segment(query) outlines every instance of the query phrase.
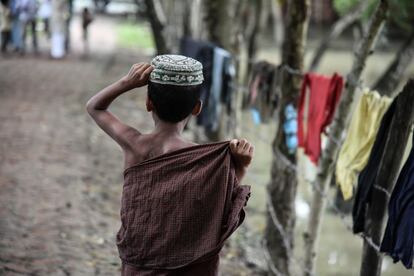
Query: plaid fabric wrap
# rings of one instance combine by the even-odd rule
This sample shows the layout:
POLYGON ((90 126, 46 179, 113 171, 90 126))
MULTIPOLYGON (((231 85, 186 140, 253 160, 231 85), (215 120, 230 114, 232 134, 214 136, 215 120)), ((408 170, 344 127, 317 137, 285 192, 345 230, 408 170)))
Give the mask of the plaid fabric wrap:
POLYGON ((117 236, 117 244, 120 256, 124 263, 143 268, 154 268, 173 269, 196 263, 204 262, 215 256, 221 249, 225 240, 230 236, 243 221, 245 214, 243 209, 250 195, 250 187, 239 185, 231 158, 228 141, 212 144, 198 145, 165 154, 155 158, 147 160, 135 166, 128 168, 124 173, 124 184, 122 197, 121 218, 122 224, 117 236))

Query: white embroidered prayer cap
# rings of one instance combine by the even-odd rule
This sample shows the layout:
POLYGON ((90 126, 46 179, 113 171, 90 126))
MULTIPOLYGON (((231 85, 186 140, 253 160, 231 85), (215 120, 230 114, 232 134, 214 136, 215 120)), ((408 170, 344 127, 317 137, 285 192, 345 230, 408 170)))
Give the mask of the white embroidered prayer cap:
POLYGON ((150 81, 156 83, 173 85, 184 86, 198 85, 202 83, 204 79, 202 69, 203 69, 202 64, 198 61, 192 58, 180 55, 159 55, 152 59, 151 64, 154 68, 150 75, 150 81))

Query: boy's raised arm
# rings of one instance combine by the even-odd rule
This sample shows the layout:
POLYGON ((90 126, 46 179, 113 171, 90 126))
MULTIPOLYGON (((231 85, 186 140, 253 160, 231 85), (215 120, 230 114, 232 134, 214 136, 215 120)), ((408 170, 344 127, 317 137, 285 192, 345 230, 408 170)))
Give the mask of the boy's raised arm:
POLYGON ((86 105, 87 111, 101 129, 105 131, 110 136, 125 150, 131 145, 130 141, 135 137, 141 133, 132 127, 123 123, 115 116, 111 112, 107 110, 109 106, 117 97, 126 92, 135 88, 147 85, 150 73, 153 69, 152 66, 146 63, 140 63, 138 64, 134 64, 127 75, 116 82, 103 89, 89 100, 86 105))

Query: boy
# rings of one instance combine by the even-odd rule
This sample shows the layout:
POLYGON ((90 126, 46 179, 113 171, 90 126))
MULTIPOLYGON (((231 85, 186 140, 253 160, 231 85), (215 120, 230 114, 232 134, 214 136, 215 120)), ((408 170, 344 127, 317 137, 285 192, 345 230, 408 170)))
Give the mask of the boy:
POLYGON ((193 59, 177 55, 164 55, 155 57, 150 64, 142 63, 133 65, 128 75, 117 82, 105 88, 88 101, 87 110, 96 123, 120 145, 124 153, 124 183, 121 207, 121 228, 117 235, 117 244, 122 263, 122 275, 217 275, 219 259, 218 255, 225 241, 244 220, 244 207, 250 194, 250 187, 239 185, 252 159, 254 147, 244 139, 203 145, 197 145, 184 139, 181 134, 191 115, 197 116, 201 112, 200 87, 203 80, 201 63, 193 59), (144 134, 121 122, 107 110, 112 101, 129 90, 149 84, 146 105, 147 111, 151 112, 156 127, 150 134, 144 134))

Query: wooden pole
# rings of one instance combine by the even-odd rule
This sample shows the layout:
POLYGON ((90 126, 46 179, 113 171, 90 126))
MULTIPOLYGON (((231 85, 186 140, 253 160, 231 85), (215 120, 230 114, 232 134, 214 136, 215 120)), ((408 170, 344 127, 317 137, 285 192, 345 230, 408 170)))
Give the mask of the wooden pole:
MULTIPOLYGON (((273 264, 268 267, 274 267, 284 275, 291 275, 291 257, 294 244, 293 242, 294 228, 296 217, 294 204, 297 190, 297 182, 295 166, 295 157, 289 153, 285 143, 283 128, 282 124, 278 123, 277 129, 272 148, 273 152, 273 157, 271 171, 271 179, 268 187, 268 191, 270 200, 268 201, 269 211, 267 215, 266 244, 270 258, 273 264)), ((303 71, 303 67, 304 49, 306 40, 309 17, 310 0, 289 0, 284 34, 285 34, 282 51, 282 65, 299 71, 303 71)), ((299 93, 301 81, 301 76, 284 71, 282 78, 282 94, 280 99, 278 116, 280 122, 284 117, 284 109, 289 104, 296 104, 299 93)))
POLYGON ((358 87, 361 75, 367 59, 372 52, 372 49, 377 36, 380 31, 386 17, 388 5, 386 0, 381 0, 376 9, 370 22, 367 34, 364 37, 355 54, 352 68, 350 72, 347 76, 345 88, 342 94, 341 99, 335 114, 329 131, 327 144, 321 155, 318 166, 318 172, 314 184, 315 186, 319 186, 322 193, 314 190, 309 221, 307 231, 304 235, 305 243, 305 268, 304 275, 308 276, 314 275, 317 252, 317 247, 320 230, 326 203, 326 194, 331 180, 335 162, 340 148, 342 137, 342 132, 346 129, 349 122, 350 112, 356 89, 358 87))
MULTIPOLYGON (((365 235, 370 238, 375 244, 380 245, 384 231, 385 219, 389 198, 389 194, 391 193, 397 179, 408 138, 411 132, 411 127, 414 122, 414 111, 413 107, 414 99, 414 80, 408 81, 403 90, 397 99, 396 111, 393 117, 384 149, 383 155, 380 161, 380 166, 372 192, 371 199, 367 214, 369 224, 365 226, 365 235)), ((362 276, 368 275, 379 276, 381 272, 382 258, 382 254, 371 246, 364 240, 362 260, 360 274, 362 276)))

